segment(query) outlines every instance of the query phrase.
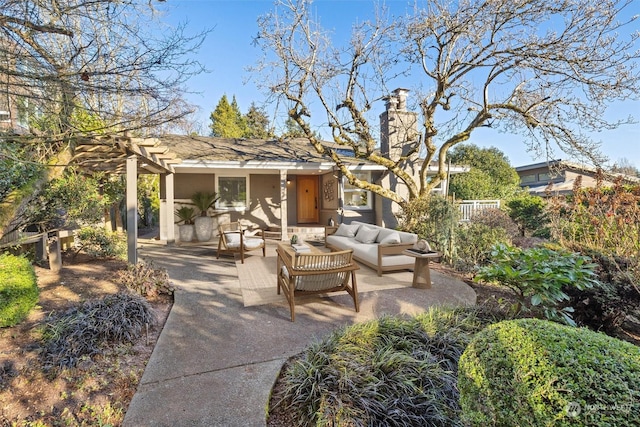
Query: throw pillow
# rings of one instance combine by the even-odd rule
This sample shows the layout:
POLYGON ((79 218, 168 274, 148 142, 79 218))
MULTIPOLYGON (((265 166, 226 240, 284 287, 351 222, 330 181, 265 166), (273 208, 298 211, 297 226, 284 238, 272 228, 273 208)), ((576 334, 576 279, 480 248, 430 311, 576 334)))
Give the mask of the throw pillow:
POLYGON ((378 229, 374 229, 362 226, 358 231, 355 237, 356 240, 362 243, 369 244, 374 243, 378 235, 379 231, 378 229))
POLYGON ((340 224, 340 225, 337 230, 334 234, 335 236, 339 236, 350 237, 350 238, 355 237, 357 232, 359 228, 358 224, 349 225, 351 224, 340 224))
POLYGON ((394 233, 390 233, 386 236, 380 241, 380 244, 397 244, 401 243, 400 235, 396 232, 392 232, 394 233))

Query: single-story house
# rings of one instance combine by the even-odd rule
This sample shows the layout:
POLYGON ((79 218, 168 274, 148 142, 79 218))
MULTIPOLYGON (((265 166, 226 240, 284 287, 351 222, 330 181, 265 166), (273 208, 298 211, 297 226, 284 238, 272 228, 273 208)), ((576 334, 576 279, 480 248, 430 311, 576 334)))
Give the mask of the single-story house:
MULTIPOLYGON (((515 168, 520 178, 520 186, 523 188, 528 188, 530 194, 542 197, 546 197, 548 193, 552 195, 565 195, 572 194, 577 177, 581 177, 581 188, 591 188, 596 186, 598 168, 558 159, 534 164, 520 166, 515 168)), ((617 177, 621 177, 625 183, 632 184, 640 184, 640 178, 622 174, 617 174, 605 173, 603 181, 603 186, 611 186, 617 177)))
MULTIPOLYGON (((220 197, 212 215, 217 222, 241 221, 247 225, 280 231, 284 240, 291 227, 325 226, 331 222, 337 224, 356 220, 391 227, 397 226, 395 214, 399 208, 389 200, 350 185, 329 158, 320 156, 308 141, 302 138, 279 140, 238 139, 179 135, 165 135, 158 139, 182 161, 173 165, 174 173, 171 180, 161 179, 161 221, 160 239, 170 241, 178 234, 168 228, 179 219, 170 210, 188 202, 196 191, 216 192, 220 197)), ((417 114, 406 110, 406 90, 398 89, 387 101, 386 111, 380 115, 381 131, 381 152, 391 158, 402 155, 403 148, 398 141, 404 141, 409 133, 417 135, 417 114)), ((380 165, 364 162, 353 158, 348 167, 362 178, 402 193, 402 185, 380 165)), ((406 162, 406 168, 416 175, 421 162, 418 158, 406 162)), ((451 166, 449 174, 469 171, 467 167, 451 166)), ((446 192, 447 184, 445 180, 437 191, 446 192)), ((437 169, 434 165, 429 169, 434 175, 437 169)))

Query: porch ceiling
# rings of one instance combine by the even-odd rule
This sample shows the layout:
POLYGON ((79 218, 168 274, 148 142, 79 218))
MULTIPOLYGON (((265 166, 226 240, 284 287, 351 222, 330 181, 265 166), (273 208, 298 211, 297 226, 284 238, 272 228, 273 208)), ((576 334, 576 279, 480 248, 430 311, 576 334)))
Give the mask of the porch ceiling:
POLYGON ((181 162, 175 153, 171 152, 169 147, 161 145, 160 139, 154 138, 133 138, 125 136, 98 136, 78 139, 73 150, 72 163, 89 172, 105 172, 115 174, 126 174, 126 158, 135 154, 138 158, 137 166, 139 174, 145 174, 174 173, 173 165, 181 162))

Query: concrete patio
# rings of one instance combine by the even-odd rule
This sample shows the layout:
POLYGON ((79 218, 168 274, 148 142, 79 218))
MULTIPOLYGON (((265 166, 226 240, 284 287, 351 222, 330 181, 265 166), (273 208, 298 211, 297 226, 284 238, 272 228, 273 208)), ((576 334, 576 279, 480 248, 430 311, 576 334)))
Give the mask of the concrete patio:
MULTIPOLYGON (((283 295, 280 301, 245 307, 235 262, 230 257, 215 260, 215 248, 210 246, 166 246, 143 241, 139 250, 140 259, 153 261, 154 265, 167 268, 171 279, 177 287, 174 305, 146 368, 137 391, 128 409, 124 422, 124 426, 264 426, 270 391, 284 362, 307 347, 310 343, 323 338, 337 328, 374 319, 385 314, 417 314, 437 305, 475 304, 474 290, 465 283, 432 271, 432 289, 419 289, 403 286, 393 289, 377 290, 371 285, 360 291, 360 312, 356 313, 349 295, 334 294, 329 297, 310 297, 296 302, 296 323, 289 321, 289 308, 283 295)), ((394 274, 384 274, 388 281, 394 281, 394 274)), ((275 251, 275 242, 269 242, 269 251, 275 251)), ((258 252, 251 253, 248 257, 262 257, 258 252)), ((277 290, 273 281, 273 294, 277 290)), ((359 286, 363 279, 358 275, 359 286)))

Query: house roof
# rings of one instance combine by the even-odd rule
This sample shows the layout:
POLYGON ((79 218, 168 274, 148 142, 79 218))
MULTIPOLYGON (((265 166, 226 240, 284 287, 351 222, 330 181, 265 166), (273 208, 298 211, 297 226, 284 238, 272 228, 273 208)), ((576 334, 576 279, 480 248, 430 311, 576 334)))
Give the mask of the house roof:
POLYGON ((217 161, 239 161, 243 162, 254 161, 271 161, 275 162, 292 161, 321 163, 330 161, 330 158, 319 155, 307 139, 299 138, 294 138, 283 141, 276 139, 266 140, 262 139, 228 138, 209 137, 182 135, 163 135, 160 140, 184 160, 217 161))
MULTIPOLYGON (((158 139, 173 152, 182 159, 182 163, 174 166, 178 169, 186 167, 248 167, 265 169, 284 168, 300 168, 309 167, 331 170, 334 164, 330 157, 320 155, 306 138, 293 138, 284 140, 276 139, 268 139, 225 138, 182 135, 164 135, 158 139)), ((371 170, 386 170, 383 166, 359 159, 342 155, 343 161, 351 166, 371 170)), ((348 153, 349 149, 328 141, 322 141, 324 146, 348 153)), ((469 169, 455 166, 451 169, 452 173, 464 172, 469 169)), ((436 170, 437 166, 435 163, 429 170, 436 170)))
MULTIPOLYGON (((531 170, 543 168, 547 168, 553 170, 569 170, 582 173, 594 174, 598 172, 598 168, 591 166, 558 159, 556 160, 551 160, 547 162, 543 162, 516 167, 515 169, 519 174, 531 170)), ((621 177, 624 183, 635 184, 640 183, 640 178, 630 175, 620 173, 604 172, 604 178, 610 181, 615 181, 615 179, 621 177)))

